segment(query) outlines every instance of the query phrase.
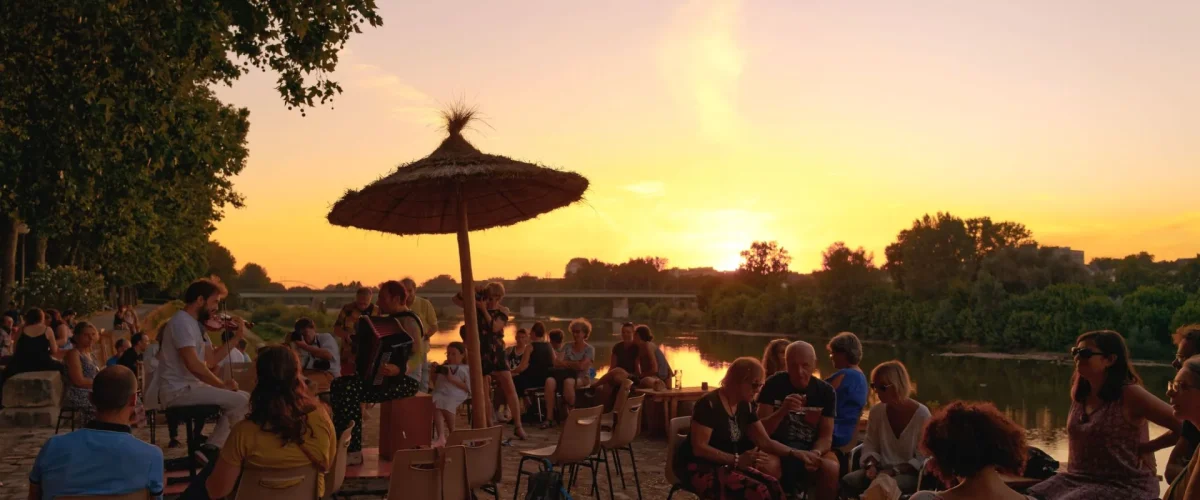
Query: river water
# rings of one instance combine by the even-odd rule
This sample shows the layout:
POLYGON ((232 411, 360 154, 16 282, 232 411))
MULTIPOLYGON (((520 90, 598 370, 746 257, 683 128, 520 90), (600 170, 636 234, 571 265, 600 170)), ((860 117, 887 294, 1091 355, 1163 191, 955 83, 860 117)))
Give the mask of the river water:
MULTIPOLYGON (((867 343, 860 368, 869 375, 871 369, 881 362, 897 359, 905 364, 917 390, 914 397, 932 409, 956 400, 990 401, 1027 430, 1030 445, 1039 447, 1061 462, 1067 462, 1068 450, 1065 426, 1070 405, 1070 382, 1073 369, 1071 364, 1042 361, 941 356, 929 349, 881 343, 867 343)), ((683 386, 699 386, 703 381, 716 388, 729 364, 738 357, 749 356, 761 359, 764 348, 773 337, 706 332, 664 325, 650 325, 655 337, 673 369, 682 370, 683 386)), ((606 371, 612 345, 619 341, 620 322, 596 322, 589 343, 596 347, 598 373, 606 371)), ((1145 386, 1153 393, 1165 399, 1166 384, 1175 375, 1170 367, 1138 367, 1145 386)), ((445 360, 445 347, 450 342, 459 340, 459 324, 443 323, 442 329, 431 338, 430 361, 445 360)), ((816 347, 820 373, 827 374, 833 371, 823 339, 807 339, 816 347)), ((508 325, 505 337, 510 344, 514 341, 517 327, 528 328, 533 322, 521 322, 508 325)), ((1156 453, 1160 476, 1171 448, 1169 448, 1156 453)), ((548 330, 555 328, 567 329, 567 321, 544 321, 548 330)), ((1164 430, 1151 423, 1151 438, 1161 434, 1164 430)))

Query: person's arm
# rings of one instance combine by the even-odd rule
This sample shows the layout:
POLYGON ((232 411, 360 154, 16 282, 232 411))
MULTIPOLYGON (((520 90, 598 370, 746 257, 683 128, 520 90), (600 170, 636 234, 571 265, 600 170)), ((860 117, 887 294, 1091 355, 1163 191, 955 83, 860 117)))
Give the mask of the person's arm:
POLYGON ((860 464, 863 469, 867 469, 873 465, 878 465, 880 460, 878 441, 879 441, 882 428, 880 427, 886 422, 886 416, 885 405, 879 403, 871 412, 868 418, 867 428, 862 445, 860 456, 860 464))
POLYGON ((710 446, 709 443, 713 430, 709 427, 693 419, 690 428, 690 439, 693 453, 696 457, 720 464, 729 465, 735 465, 735 458, 733 454, 723 452, 710 446))
POLYGON ((642 369, 642 373, 638 374, 639 379, 651 376, 656 376, 658 372, 657 360, 651 347, 650 343, 642 343, 642 361, 638 366, 642 369))
POLYGON ((82 366, 80 358, 80 353, 78 349, 72 349, 66 353, 65 358, 67 369, 68 379, 72 386, 80 388, 89 389, 92 387, 92 380, 87 378, 83 375, 82 366))
POLYGON ((204 362, 200 360, 193 346, 178 348, 178 353, 187 370, 203 382, 215 387, 226 387, 225 382, 215 375, 204 362))
POLYGON ((29 487, 29 491, 28 500, 42 500, 42 493, 41 488, 39 483, 30 483, 29 487))
POLYGON ((469 392, 469 387, 467 383, 461 380, 454 376, 445 376, 444 379, 448 381, 453 385, 461 390, 469 392))
POLYGON ((301 341, 295 342, 294 345, 315 357, 323 360, 330 361, 334 360, 333 353, 316 345, 311 345, 302 340, 301 341))
POLYGON ((617 354, 618 348, 622 344, 618 343, 613 345, 610 355, 610 361, 608 369, 609 373, 617 367, 617 362, 618 358, 617 354))
POLYGON ((517 375, 523 372, 527 369, 529 365, 532 352, 532 344, 525 347, 522 354, 522 358, 521 362, 518 367, 512 370, 512 375, 517 375))
POLYGON ((51 356, 56 358, 58 357, 59 347, 57 343, 57 339, 52 329, 46 328, 44 334, 47 338, 49 340, 51 356))
POLYGON ((205 484, 209 498, 224 498, 232 493, 241 472, 240 467, 229 464, 223 457, 218 459, 210 475, 205 484))
POLYGON ((798 453, 802 450, 797 450, 771 439, 761 421, 755 421, 749 428, 749 437, 758 449, 779 457, 796 458, 807 463, 814 457, 811 453, 798 453))
POLYGON ((1177 442, 1181 425, 1180 421, 1174 416, 1173 410, 1168 404, 1151 394, 1138 384, 1131 384, 1124 387, 1123 395, 1126 402, 1126 410, 1135 420, 1144 418, 1168 430, 1169 431, 1138 447, 1139 453, 1151 453, 1165 448, 1177 442))
POLYGON ((1191 443, 1186 437, 1181 435, 1171 453, 1164 473, 1164 477, 1168 483, 1173 482, 1178 475, 1184 471, 1187 458, 1191 457, 1195 451, 1191 443))
POLYGON ((791 411, 798 411, 800 408, 800 402, 799 397, 794 394, 788 395, 784 400, 784 404, 778 407, 774 406, 767 390, 769 388, 764 387, 764 392, 760 392, 758 400, 759 403, 757 413, 759 418, 768 434, 773 434, 779 426, 791 411))

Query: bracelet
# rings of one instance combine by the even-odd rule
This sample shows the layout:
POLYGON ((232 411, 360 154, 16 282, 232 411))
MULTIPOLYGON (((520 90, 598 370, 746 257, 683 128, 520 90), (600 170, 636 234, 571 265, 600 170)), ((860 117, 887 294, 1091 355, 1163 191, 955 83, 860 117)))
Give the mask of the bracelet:
POLYGON ((734 459, 733 462, 732 467, 736 468, 739 460, 739 455, 736 453, 733 454, 734 459))

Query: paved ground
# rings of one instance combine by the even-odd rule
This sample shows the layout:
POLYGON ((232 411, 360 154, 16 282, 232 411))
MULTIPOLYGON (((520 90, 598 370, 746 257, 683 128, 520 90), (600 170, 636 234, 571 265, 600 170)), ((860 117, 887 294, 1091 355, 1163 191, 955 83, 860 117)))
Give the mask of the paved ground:
MULTIPOLYGON (((41 446, 53 433, 53 429, 22 429, 0 428, 0 500, 26 500, 28 493, 28 474, 41 446)), ((642 488, 642 497, 648 499, 661 499, 666 497, 669 487, 663 473, 666 462, 666 442, 660 439, 639 439, 634 445, 642 488)), ((517 450, 537 448, 555 444, 558 438, 558 430, 538 430, 531 426, 527 430, 531 438, 526 441, 513 441, 513 446, 505 448, 503 455, 503 481, 500 498, 512 498, 515 473, 520 457, 517 450)), ((377 446, 378 438, 378 408, 374 408, 368 415, 364 440, 367 446, 377 446)), ((629 490, 622 490, 614 471, 615 498, 638 498, 632 480, 632 472, 626 463, 625 471, 629 490)), ((590 498, 590 472, 582 471, 573 493, 576 498, 590 498)), ((183 456, 182 449, 165 449, 167 437, 165 426, 160 425, 157 431, 158 444, 168 458, 183 456)), ((602 498, 609 498, 607 479, 601 467, 600 484, 602 498)), ((135 435, 149 442, 149 430, 143 427, 135 430, 135 435)), ((343 491, 369 487, 360 483, 348 483, 343 491)), ((676 498, 693 498, 686 494, 679 494, 676 498)), ((384 484, 371 486, 386 489, 384 484)), ((372 498, 364 495, 352 498, 372 498)), ((523 491, 526 478, 522 478, 523 491)))

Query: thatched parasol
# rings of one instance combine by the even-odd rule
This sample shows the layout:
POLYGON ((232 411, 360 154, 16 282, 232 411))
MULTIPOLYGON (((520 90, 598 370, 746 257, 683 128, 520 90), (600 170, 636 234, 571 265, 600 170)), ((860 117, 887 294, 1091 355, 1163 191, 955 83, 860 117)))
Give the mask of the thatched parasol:
POLYGON ((457 233, 462 279, 462 292, 467 333, 465 340, 468 352, 473 402, 473 427, 484 427, 487 423, 480 358, 480 349, 468 231, 511 225, 580 201, 589 184, 588 180, 579 174, 557 170, 500 156, 482 153, 463 138, 462 132, 474 117, 474 109, 457 106, 443 113, 449 135, 429 156, 401 166, 393 173, 357 191, 350 190, 334 205, 327 218, 332 224, 404 235, 457 233))

